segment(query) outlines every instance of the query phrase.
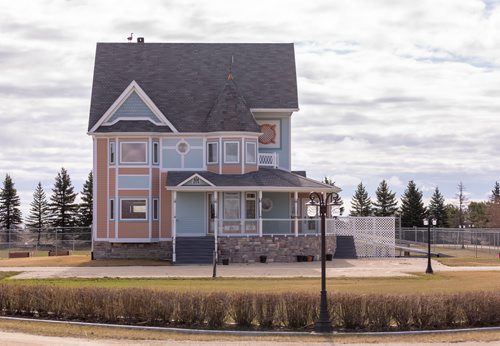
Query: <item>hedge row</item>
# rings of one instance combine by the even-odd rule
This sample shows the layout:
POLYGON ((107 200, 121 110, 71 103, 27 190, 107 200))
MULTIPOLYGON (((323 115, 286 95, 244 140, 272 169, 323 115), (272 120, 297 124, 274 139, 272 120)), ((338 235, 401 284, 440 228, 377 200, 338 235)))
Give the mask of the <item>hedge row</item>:
MULTIPOLYGON (((48 286, 29 286, 2 284, 0 288, 0 309, 4 315, 95 322, 207 328, 272 329, 309 330, 318 316, 319 293, 300 293, 270 294, 244 292, 240 293, 182 293, 143 289, 72 288, 48 286)), ((329 308, 334 327, 338 329, 379 331, 394 330, 436 329, 460 327, 492 326, 500 324, 500 292, 473 292, 457 294, 418 296, 337 294, 329 296, 329 308)))

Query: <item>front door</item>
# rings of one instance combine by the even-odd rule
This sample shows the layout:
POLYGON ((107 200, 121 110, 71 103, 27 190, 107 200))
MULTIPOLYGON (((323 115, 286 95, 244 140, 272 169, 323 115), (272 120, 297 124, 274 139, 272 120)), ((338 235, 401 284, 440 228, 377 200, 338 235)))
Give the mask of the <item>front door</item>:
POLYGON ((207 204, 208 208, 207 212, 208 220, 207 219, 208 224, 207 231, 208 229, 208 234, 212 235, 214 234, 215 226, 215 218, 216 214, 215 209, 215 202, 213 197, 213 193, 207 193, 207 204))

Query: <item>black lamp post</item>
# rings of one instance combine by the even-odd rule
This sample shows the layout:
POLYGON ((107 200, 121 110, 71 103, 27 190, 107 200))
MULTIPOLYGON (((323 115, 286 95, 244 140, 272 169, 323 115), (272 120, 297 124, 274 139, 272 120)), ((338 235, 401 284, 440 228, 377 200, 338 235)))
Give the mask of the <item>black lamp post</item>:
POLYGON ((319 211, 321 219, 321 281, 320 304, 320 310, 319 317, 314 326, 314 330, 319 333, 331 333, 333 330, 329 314, 327 301, 326 280, 326 232, 325 228, 326 222, 327 206, 334 205, 333 200, 338 196, 335 192, 325 194, 313 192, 309 195, 310 201, 306 203, 309 206, 319 207, 319 211))
POLYGON ((433 270, 431 264, 431 235, 430 231, 431 227, 431 223, 434 227, 437 223, 437 220, 429 217, 424 219, 424 225, 428 226, 428 251, 427 255, 428 261, 427 265, 426 274, 433 274, 433 270))

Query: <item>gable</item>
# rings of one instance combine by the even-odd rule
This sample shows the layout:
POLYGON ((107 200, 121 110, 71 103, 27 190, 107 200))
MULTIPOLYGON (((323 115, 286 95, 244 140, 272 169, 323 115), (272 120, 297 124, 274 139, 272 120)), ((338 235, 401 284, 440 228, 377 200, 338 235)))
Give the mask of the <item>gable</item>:
POLYGON ((178 184, 178 186, 214 186, 212 183, 198 174, 195 174, 178 184))
POLYGON ((148 120, 157 125, 164 125, 162 121, 151 110, 138 95, 134 90, 128 97, 114 113, 109 118, 103 125, 111 125, 121 120, 148 120))
POLYGON ((139 121, 148 121, 158 126, 167 127, 169 131, 166 132, 179 132, 158 108, 138 84, 134 79, 106 111, 89 131, 91 133, 95 131, 102 126, 103 127, 111 126, 119 122, 125 121, 131 123, 139 121))

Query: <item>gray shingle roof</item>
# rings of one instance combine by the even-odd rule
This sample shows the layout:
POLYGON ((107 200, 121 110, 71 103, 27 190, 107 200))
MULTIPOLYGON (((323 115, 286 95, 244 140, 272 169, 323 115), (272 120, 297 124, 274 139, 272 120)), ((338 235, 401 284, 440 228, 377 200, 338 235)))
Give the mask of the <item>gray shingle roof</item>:
POLYGON ((173 171, 168 173, 166 186, 176 186, 196 173, 209 181, 216 186, 223 187, 233 186, 238 187, 250 186, 275 187, 310 188, 311 190, 328 188, 335 189, 334 187, 324 184, 284 170, 269 168, 261 168, 257 171, 244 174, 226 174, 222 175, 206 171, 173 171))
POLYGON ((232 71, 240 93, 249 108, 298 108, 297 89, 294 50, 293 44, 214 44, 192 43, 97 43, 89 122, 89 131, 131 82, 135 80, 167 118, 181 132, 206 132, 203 121, 213 106, 226 81, 230 60, 234 57, 232 71))

